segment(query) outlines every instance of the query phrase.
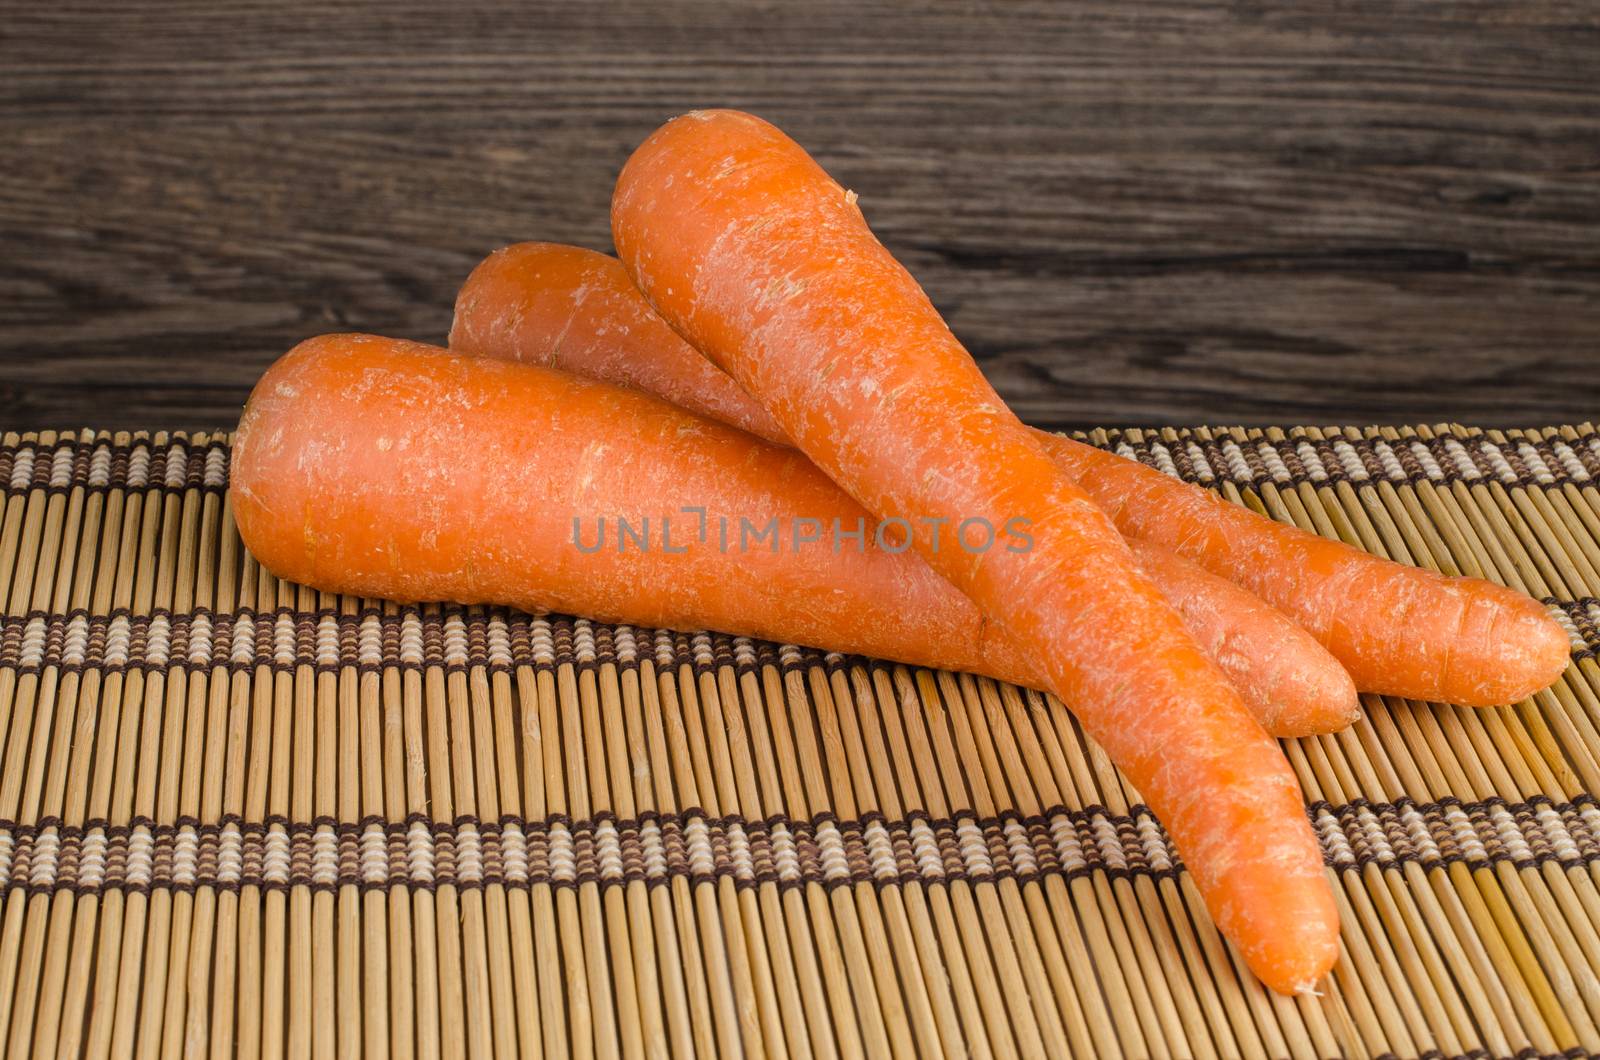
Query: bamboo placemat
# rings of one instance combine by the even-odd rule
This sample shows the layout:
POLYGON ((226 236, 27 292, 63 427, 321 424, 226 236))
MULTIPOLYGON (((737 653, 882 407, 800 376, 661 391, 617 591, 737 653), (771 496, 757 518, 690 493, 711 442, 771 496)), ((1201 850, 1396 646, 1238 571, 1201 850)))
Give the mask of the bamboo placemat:
POLYGON ((1153 818, 1058 702, 993 682, 703 633, 655 631, 455 606, 406 607, 321 594, 271 578, 242 550, 227 509, 225 437, 48 433, 0 438, 0 595, 0 1040, 7 1056, 714 1056, 873 1057, 1526 1055, 1600 1053, 1600 496, 1600 436, 1588 426, 1499 433, 1456 428, 1126 432, 1092 439, 1273 515, 1408 562, 1491 578, 1542 597, 1573 634, 1573 664, 1557 686, 1514 708, 1482 711, 1365 696, 1366 719, 1337 736, 1285 742, 1321 835, 1344 918, 1344 955, 1319 998, 1286 999, 1263 992, 1219 938, 1153 818))

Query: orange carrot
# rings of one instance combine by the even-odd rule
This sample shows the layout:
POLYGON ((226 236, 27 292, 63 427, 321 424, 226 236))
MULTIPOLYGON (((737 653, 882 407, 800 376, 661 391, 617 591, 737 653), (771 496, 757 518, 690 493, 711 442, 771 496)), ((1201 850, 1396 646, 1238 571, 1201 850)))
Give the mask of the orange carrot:
MULTIPOLYGON (((302 344, 268 371, 248 405, 234 449, 232 480, 241 532, 254 553, 276 572, 323 589, 384 597, 506 604, 671 628, 710 628, 941 668, 973 671, 1036 688, 1042 684, 1009 634, 983 621, 975 606, 915 556, 840 537, 834 549, 832 528, 853 531, 868 514, 793 450, 781 449, 640 394, 613 399, 610 384, 581 385, 558 371, 457 371, 446 352, 420 344, 365 336, 328 336, 302 344), (505 384, 504 405, 526 416, 521 429, 539 445, 533 485, 494 519, 529 531, 517 562, 505 561, 490 587, 464 580, 464 567, 440 551, 375 568, 350 563, 351 549, 381 550, 423 536, 434 517, 416 500, 351 522, 334 505, 362 503, 359 494, 392 490, 417 445, 372 412, 367 394, 337 406, 315 396, 365 373, 366 385, 405 401, 413 386, 394 387, 391 376, 407 370, 457 381, 475 395, 505 384), (729 586, 727 600, 710 607, 690 596, 651 598, 579 569, 568 582, 556 575, 602 538, 607 544, 590 564, 637 563, 640 585, 691 577, 729 586), (671 490, 616 485, 585 512, 574 501, 566 504, 582 520, 577 538, 558 518, 596 437, 627 450, 617 474, 635 483, 670 483, 671 490), (696 531, 704 520, 714 551, 698 553, 694 562, 712 565, 678 573, 679 544, 699 548, 696 531), (383 467, 371 468, 338 434, 355 434, 383 457, 383 467), (821 540, 794 547, 793 530, 801 518, 814 519, 821 540), (630 537, 619 554, 620 519, 635 533, 653 527, 655 552, 630 537), (755 593, 747 579, 750 562, 765 564, 766 587, 755 593), (785 530, 776 555, 763 531, 774 517, 785 530), (342 455, 336 464, 316 464, 314 453, 337 444, 342 455), (734 554, 722 552, 720 514, 732 520, 726 531, 734 554), (556 521, 533 525, 527 510, 542 512, 556 521), (675 519, 664 542, 661 516, 675 519), (551 430, 559 408, 563 430, 551 430)), ((1244 659, 1283 634, 1286 620, 1233 585, 1196 570, 1170 596, 1181 615, 1195 615, 1206 649, 1249 674, 1260 668, 1244 659)), ((1333 730, 1348 720, 1337 715, 1292 717, 1281 705, 1263 703, 1264 723, 1284 737, 1333 730)), ((462 432, 452 440, 462 462, 530 460, 507 449, 480 456, 491 440, 462 432)), ((461 475, 445 464, 450 481, 464 484, 444 510, 483 513, 479 474, 461 475)), ((410 406, 422 431, 439 419, 438 407, 421 401, 410 406)), ((1171 574, 1162 563, 1185 564, 1168 553, 1151 564, 1153 578, 1171 574)), ((484 415, 484 435, 500 430, 484 415)))
POLYGON ((782 445, 788 444, 776 422, 733 381, 675 334, 641 297, 615 258, 580 248, 548 243, 524 243, 499 250, 476 268, 459 293, 449 340, 451 349, 546 365, 649 392, 702 416, 727 423, 782 445), (634 350, 666 350, 677 356, 645 357, 632 355, 634 350))
MULTIPOLYGON (((1248 589, 1297 621, 1338 659, 1363 691, 1481 707, 1515 702, 1552 683, 1568 662, 1568 639, 1539 603, 1521 593, 1479 579, 1444 575, 1401 565, 1261 516, 1138 463, 1047 431, 1034 434, 1064 473, 1091 496, 1129 539, 1159 544, 1248 589)), ((711 371, 697 350, 658 320, 640 321, 649 308, 615 260, 596 252, 531 242, 503 249, 481 263, 461 290, 451 345, 499 357, 546 356, 571 371, 649 390, 701 413, 788 444, 772 417, 722 371, 711 371), (553 343, 550 328, 568 326, 565 339, 553 343), (581 301, 571 294, 575 285, 586 292, 581 301)))
MULTIPOLYGON (((573 373, 650 391, 696 412, 771 438, 783 434, 763 408, 666 325, 644 300, 616 259, 593 251, 550 243, 523 243, 497 251, 479 264, 460 290, 450 337, 452 350, 555 367, 573 373)), ((1142 567, 1177 611, 1196 642, 1223 669, 1257 719, 1275 736, 1294 736, 1337 731, 1359 716, 1356 690, 1344 669, 1302 629, 1248 593, 1160 547, 1129 540, 1142 567)))
POLYGON ((1124 533, 1164 545, 1245 588, 1293 618, 1342 662, 1360 689, 1389 695, 1483 707, 1518 702, 1556 681, 1570 660, 1571 642, 1542 604, 1523 593, 1476 578, 1453 576, 1394 563, 1339 542, 1271 520, 1146 466, 1059 435, 1045 438, 1046 450, 1108 513, 1124 533))
POLYGON ((873 520, 802 456, 636 391, 545 368, 462 356, 424 344, 365 335, 328 335, 301 343, 271 366, 251 393, 233 445, 229 483, 236 521, 245 545, 272 573, 322 590, 393 599, 503 604, 534 612, 557 611, 648 627, 710 629, 932 666, 953 666, 1023 683, 1037 683, 1015 646, 967 600, 888 534, 879 549, 873 520))
POLYGON ((1338 915, 1293 773, 1277 747, 1142 573, 1109 519, 1059 471, 1035 438, 1005 407, 913 279, 874 238, 850 196, 782 132, 747 114, 722 111, 687 114, 655 132, 626 163, 613 198, 613 236, 628 273, 661 315, 765 407, 802 452, 869 511, 908 521, 918 553, 1022 644, 1049 685, 1145 796, 1177 844, 1214 919, 1265 984, 1284 993, 1305 990, 1331 968, 1337 953, 1338 915), (934 546, 932 530, 977 518, 999 527, 1026 519, 1033 547, 972 553, 934 546))

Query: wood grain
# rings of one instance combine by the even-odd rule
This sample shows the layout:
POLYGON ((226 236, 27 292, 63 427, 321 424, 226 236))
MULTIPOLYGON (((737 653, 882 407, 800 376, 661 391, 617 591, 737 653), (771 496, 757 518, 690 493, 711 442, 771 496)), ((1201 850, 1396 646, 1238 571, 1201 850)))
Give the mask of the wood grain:
POLYGON ((705 104, 748 107, 783 125, 854 189, 883 240, 904 257, 1017 410, 1037 424, 1471 421, 1485 424, 1590 420, 1600 413, 1600 21, 1592 3, 1228 4, 1204 3, 891 3, 433 4, 407 0, 384 4, 71 3, 12 7, 0 25, 0 421, 7 426, 227 426, 263 365, 303 336, 341 328, 440 340, 456 286, 479 256, 510 240, 541 238, 609 248, 606 209, 613 177, 632 145, 670 114, 705 104))

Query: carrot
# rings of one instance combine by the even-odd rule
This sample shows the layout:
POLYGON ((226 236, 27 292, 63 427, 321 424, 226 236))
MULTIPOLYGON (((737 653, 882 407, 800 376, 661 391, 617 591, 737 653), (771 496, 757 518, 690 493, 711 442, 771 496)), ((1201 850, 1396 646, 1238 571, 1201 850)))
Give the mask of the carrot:
POLYGON ((1039 443, 1003 404, 913 279, 873 237, 853 200, 800 147, 767 123, 736 111, 688 114, 661 127, 628 159, 613 197, 612 224, 619 255, 639 289, 665 319, 764 406, 803 453, 871 513, 908 520, 918 553, 1023 645, 1046 681, 1145 796, 1179 848, 1217 924, 1265 984, 1284 993, 1305 990, 1331 968, 1337 953, 1337 912, 1294 775, 1277 747, 1142 573, 1109 519, 1059 471, 1039 443), (933 545, 932 529, 980 518, 997 527, 1026 519, 1033 547, 972 553, 933 545))
MULTIPOLYGON (((1396 563, 1266 518, 1139 463, 1052 433, 1037 430, 1035 437, 1067 475, 1110 515, 1123 535, 1165 547, 1250 590, 1292 618, 1335 656, 1363 691, 1478 707, 1517 702, 1553 682, 1567 664, 1570 643, 1541 605, 1522 593, 1475 578, 1446 576, 1396 563)), ((701 413, 788 444, 771 416, 723 372, 712 370, 697 350, 658 320, 640 320, 649 309, 617 261, 597 252, 530 242, 502 249, 480 264, 464 285, 457 303, 451 346, 500 357, 548 356, 567 370, 649 390, 701 413), (566 329, 557 342, 551 329, 566 329)), ((1324 671, 1329 705, 1341 695, 1338 678, 1324 671)), ((1228 670, 1242 692, 1268 688, 1228 670)))
POLYGON ((877 547, 871 518, 799 454, 638 392, 540 367, 463 356, 420 343, 363 335, 328 335, 301 343, 268 368, 247 402, 231 453, 230 488, 238 530, 253 555, 278 576, 329 591, 384 598, 509 605, 537 613, 556 611, 649 627, 710 629, 932 666, 953 666, 1027 684, 1034 679, 1019 651, 970 602, 911 553, 877 547))
MULTIPOLYGON (((549 366, 657 394, 702 415, 772 438, 784 436, 765 410, 665 324, 646 303, 616 259, 593 251, 550 243, 524 243, 497 250, 475 268, 458 295, 449 344, 455 351, 549 366)), ((1337 731, 1359 716, 1355 687, 1342 667, 1298 626, 1248 593, 1160 547, 1130 539, 1139 564, 1177 610, 1195 641, 1223 669, 1254 715, 1273 736, 1296 736, 1337 731)))
POLYGON ((771 416, 724 373, 681 339, 638 293, 617 259, 582 248, 548 243, 524 243, 503 248, 478 265, 458 294, 448 345, 455 350, 550 366, 649 392, 707 418, 727 423, 784 446, 789 442, 771 416), (662 351, 662 356, 635 356, 635 351, 662 351))
MULTIPOLYGON (((363 404, 319 413, 321 388, 340 385, 337 373, 380 372, 386 390, 392 374, 414 369, 438 380, 453 370, 444 350, 399 340, 335 335, 303 343, 267 372, 249 403, 234 448, 231 477, 242 535, 268 569, 319 588, 381 597, 509 604, 533 610, 559 610, 638 625, 709 628, 940 668, 971 671, 1038 688, 1041 682, 1009 634, 984 622, 973 604, 914 556, 844 539, 833 549, 832 527, 853 531, 868 514, 800 456, 649 398, 605 404, 611 385, 595 383, 562 419, 571 430, 550 430, 557 399, 573 393, 565 373, 549 370, 533 374, 458 373, 478 393, 509 379, 523 389, 504 398, 525 413, 523 432, 548 439, 539 450, 543 478, 518 502, 545 512, 577 488, 575 476, 594 438, 627 438, 630 482, 670 482, 670 493, 618 486, 588 513, 569 504, 583 521, 577 539, 586 549, 607 542, 592 564, 631 562, 636 552, 650 558, 636 575, 644 585, 688 575, 721 584, 749 561, 739 535, 763 553, 769 587, 755 594, 746 583, 732 583, 728 602, 714 610, 698 610, 687 597, 665 597, 653 611, 647 596, 617 592, 602 596, 590 571, 565 584, 549 576, 570 558, 549 544, 578 550, 570 524, 537 527, 521 567, 506 565, 492 590, 461 580, 459 566, 443 572, 413 556, 375 572, 348 563, 355 531, 393 542, 425 533, 396 519, 423 510, 417 501, 350 523, 330 508, 330 496, 351 504, 360 490, 391 489, 398 457, 370 469, 357 460, 326 468, 313 463, 316 450, 336 444, 335 430, 364 434, 381 455, 415 451, 363 404), (675 551, 648 552, 630 533, 652 527, 660 549, 663 515, 680 519, 669 525, 668 547, 693 546, 703 518, 712 529, 713 569, 674 574, 675 551), (792 533, 799 518, 812 518, 830 537, 795 548, 792 533), (762 531, 775 517, 785 529, 775 558, 762 531), (734 520, 727 530, 734 556, 721 551, 718 511, 734 520), (836 617, 817 623, 815 606, 790 606, 796 601, 823 601, 836 617), (315 480, 299 470, 301 463, 331 477, 325 498, 315 480), (286 507, 304 516, 292 525, 280 518, 286 507), (623 553, 619 518, 631 529, 623 553), (754 529, 742 532, 738 517, 748 517, 754 529), (266 455, 261 438, 275 439, 266 455), (708 507, 708 516, 684 509, 708 507)), ((1296 675, 1276 676, 1245 659, 1295 627, 1236 587, 1193 567, 1170 598, 1188 623, 1193 614, 1206 649, 1240 669, 1291 688, 1296 675)), ((1334 715, 1312 718, 1313 729, 1275 704, 1262 703, 1263 723, 1286 737, 1333 730, 1348 720, 1334 715)), ((467 485, 448 511, 481 511, 486 503, 467 485)), ((457 446, 470 461, 489 441, 458 434, 457 446)), ((1151 563, 1152 576, 1162 578, 1183 561, 1167 554, 1151 563)), ((527 512, 514 506, 496 516, 527 527, 527 512)), ((435 422, 439 413, 429 406, 418 413, 419 423, 435 422)), ((452 472, 450 481, 479 482, 452 472)))
POLYGON ((1051 435, 1044 441, 1048 452, 1100 504, 1124 533, 1159 543, 1247 589, 1293 618, 1336 657, 1363 691, 1484 708, 1521 701, 1556 681, 1570 660, 1571 641, 1542 604, 1523 593, 1484 580, 1405 566, 1259 515, 1149 467, 1065 437, 1051 435))

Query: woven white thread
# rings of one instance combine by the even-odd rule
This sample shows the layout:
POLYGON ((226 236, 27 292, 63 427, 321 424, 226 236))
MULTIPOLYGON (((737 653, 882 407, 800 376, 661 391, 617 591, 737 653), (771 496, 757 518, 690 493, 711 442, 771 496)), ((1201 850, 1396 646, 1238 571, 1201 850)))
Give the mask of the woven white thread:
POLYGON ((266 833, 262 867, 262 875, 267 884, 277 886, 285 885, 289 882, 291 867, 291 847, 290 836, 279 826, 275 825, 266 833))
POLYGON ((315 649, 316 664, 320 667, 337 667, 340 662, 340 641, 338 620, 332 614, 326 614, 319 617, 316 628, 315 649))
POLYGON ((957 822, 955 830, 958 848, 968 873, 977 876, 988 876, 993 874, 994 866, 981 830, 971 818, 964 818, 957 822))
POLYGON ((435 846, 431 832, 425 822, 418 820, 411 823, 406 832, 406 858, 407 874, 412 881, 423 885, 430 884, 435 881, 435 846))
POLYGON ((209 666, 213 659, 213 630, 211 617, 203 612, 192 615, 189 624, 188 652, 187 657, 192 666, 209 666))
POLYGON ((105 882, 106 858, 108 839, 104 832, 98 828, 82 837, 78 864, 77 879, 79 886, 90 888, 98 888, 105 882))
POLYGON ((613 638, 613 644, 619 663, 626 665, 632 665, 638 661, 638 645, 633 629, 625 624, 614 627, 613 638))
POLYGON ((188 457, 187 448, 181 443, 175 443, 165 452, 164 475, 164 485, 170 489, 179 489, 185 485, 187 474, 187 463, 188 457))
POLYGON ((416 613, 408 612, 402 616, 400 625, 399 652, 401 664, 408 666, 421 666, 424 658, 424 644, 421 619, 416 613))
POLYGON ((147 443, 140 443, 130 450, 128 463, 127 480, 128 488, 133 489, 143 488, 148 484, 151 456, 147 443))
POLYGON ((1316 819, 1315 826, 1322 846, 1328 859, 1337 866, 1344 867, 1354 864, 1355 856, 1346 836, 1338 820, 1330 813, 1323 811, 1316 819))
POLYGON ((365 828, 360 838, 360 875, 362 880, 369 885, 383 884, 387 879, 389 868, 387 838, 381 826, 374 823, 365 828))
POLYGON ((360 619, 357 643, 357 661, 360 666, 381 666, 383 662, 382 643, 382 623, 378 615, 368 614, 360 619))
POLYGON ((1368 481, 1371 477, 1354 448, 1346 441, 1342 439, 1333 439, 1332 447, 1345 472, 1350 479, 1358 481, 1368 481))
POLYGON ((129 836, 126 865, 123 878, 131 886, 147 886, 151 883, 153 862, 153 839, 148 828, 142 825, 133 830, 129 836))
POLYGON ((816 830, 815 839, 818 847, 820 866, 825 881, 832 882, 848 879, 850 875, 849 863, 843 838, 832 821, 823 821, 816 830))
POLYGON ((1263 464, 1274 481, 1282 483, 1290 481, 1292 477, 1276 446, 1264 440, 1255 447, 1263 464))
POLYGON ((710 636, 704 632, 694 634, 691 638, 691 657, 696 665, 708 667, 713 665, 715 661, 710 636))
POLYGON ((19 663, 24 667, 40 667, 43 663, 47 630, 47 620, 42 616, 34 616, 26 621, 19 648, 19 663))
POLYGON ((443 625, 443 641, 444 665, 449 666, 466 666, 469 660, 468 648, 469 644, 464 622, 459 614, 452 613, 446 616, 443 625))
POLYGON ((770 833, 773 860, 776 873, 780 881, 789 882, 801 879, 801 869, 795 842, 786 825, 779 823, 770 833))
POLYGON ((62 648, 62 663, 71 666, 82 665, 86 661, 87 653, 89 623, 86 616, 80 614, 70 618, 66 625, 62 648))
POLYGON ((724 830, 725 840, 735 879, 744 882, 753 881, 755 872, 748 837, 742 825, 737 822, 731 822, 724 830))
POLYGON ((1108 867, 1114 870, 1126 870, 1127 863, 1121 841, 1112 822, 1102 813, 1095 813, 1092 818, 1090 824, 1097 848, 1108 867))
POLYGON ((1387 441, 1377 440, 1374 444, 1374 450, 1387 478, 1394 481, 1404 481, 1407 476, 1396 454, 1387 441))
POLYGON ((942 878, 944 874, 944 863, 935 832, 926 820, 919 817, 911 821, 909 831, 913 853, 919 874, 928 878, 942 878))
POLYGON ((1581 852, 1572 834, 1558 813, 1549 804, 1540 804, 1535 811, 1540 828, 1546 839, 1553 848, 1558 859, 1562 861, 1571 861, 1581 858, 1581 852))
POLYGON ((1567 475, 1574 480, 1581 482, 1588 482, 1592 477, 1574 450, 1564 440, 1554 439, 1551 444, 1554 455, 1567 475))
POLYGON ((1310 479, 1315 482, 1322 482, 1328 480, 1329 474, 1319 452, 1313 447, 1309 441, 1303 439, 1296 443, 1296 452, 1310 479))
POLYGON ((217 880, 220 885, 235 885, 242 879, 243 869, 243 839, 237 824, 230 822, 221 829, 218 836, 217 855, 217 880))
POLYGON ((94 451, 90 457, 87 480, 88 485, 93 488, 102 488, 109 485, 111 476, 112 458, 109 446, 101 443, 94 451))
POLYGON ((176 885, 185 887, 194 885, 196 881, 199 839, 192 825, 184 825, 176 833, 172 842, 171 877, 176 885))
POLYGON ((1489 820, 1503 846, 1514 862, 1519 863, 1533 859, 1533 851, 1511 813, 1503 805, 1496 804, 1489 806, 1488 813, 1489 820))
POLYGON ((145 649, 145 661, 150 667, 161 668, 168 666, 170 651, 170 636, 171 622, 166 614, 158 614, 151 617, 147 627, 145 649))
POLYGON ((250 666, 255 660, 255 617, 247 613, 240 613, 234 620, 231 637, 229 662, 242 666, 250 666))
POLYGON ((499 836, 502 871, 507 881, 516 884, 526 883, 529 878, 529 865, 526 836, 519 823, 512 821, 503 827, 499 836))
POLYGON ((296 664, 296 642, 294 621, 287 613, 276 616, 273 631, 273 651, 275 664, 285 667, 296 664))
POLYGON ((339 865, 338 852, 338 838, 330 828, 324 826, 312 834, 310 876, 313 886, 332 886, 338 882, 339 865))
POLYGON ((475 884, 482 881, 484 872, 481 837, 475 826, 467 825, 458 830, 455 839, 455 869, 456 879, 463 884, 475 884))
POLYGON ((559 883, 570 883, 576 881, 576 865, 573 838, 564 823, 556 822, 551 827, 548 834, 548 856, 552 880, 559 883))
POLYGON ((587 664, 595 662, 597 657, 597 649, 592 624, 589 620, 580 618, 574 621, 573 636, 574 655, 577 662, 587 664))
POLYGON ((1084 870, 1088 863, 1084 855, 1081 841, 1075 824, 1069 816, 1063 813, 1057 813, 1050 819, 1049 828, 1056 855, 1064 870, 1070 873, 1084 870))
POLYGON ((1486 849, 1469 816, 1457 805, 1452 804, 1444 807, 1443 814, 1459 849, 1468 861, 1482 861, 1487 859, 1486 849))
POLYGON ((59 858, 60 838, 55 829, 50 828, 34 836, 33 848, 30 855, 29 874, 29 885, 35 888, 48 888, 54 884, 59 868, 59 858))
POLYGON ((1170 871, 1174 863, 1170 846, 1155 820, 1148 816, 1142 815, 1137 818, 1136 827, 1146 858, 1152 869, 1158 872, 1170 871))
POLYGON ((213 447, 208 452, 204 463, 203 482, 209 488, 220 488, 226 483, 227 459, 225 450, 220 447, 213 447))
POLYGON ((595 852, 599 875, 604 880, 614 882, 622 878, 624 871, 621 842, 614 824, 610 819, 600 821, 594 831, 595 852))
POLYGON ((124 614, 113 617, 107 628, 106 646, 104 653, 104 661, 107 666, 114 668, 124 666, 130 661, 129 654, 131 639, 131 620, 124 614))
POLYGON ((1410 449, 1414 457, 1430 480, 1441 480, 1445 478, 1445 473, 1433 456, 1429 447, 1419 439, 1413 439, 1410 443, 1410 449))
POLYGON ((1458 472, 1461 477, 1468 480, 1475 480, 1483 477, 1483 472, 1477 466, 1464 446, 1455 437, 1446 437, 1443 441, 1445 451, 1450 460, 1455 463, 1458 472))
POLYGON ((1173 478, 1181 478, 1175 462, 1166 446, 1158 442, 1152 442, 1150 452, 1157 469, 1173 478))
POLYGON ((19 448, 16 453, 13 462, 13 468, 9 485, 10 491, 20 491, 28 488, 32 479, 35 460, 35 454, 33 448, 19 448))
POLYGON ((490 618, 486 624, 486 646, 489 665, 499 668, 509 667, 513 662, 510 640, 510 633, 505 618, 497 615, 490 618))
POLYGON ((1523 461, 1533 475, 1536 481, 1543 485, 1549 485, 1555 483, 1555 477, 1548 465, 1536 448, 1525 441, 1518 444, 1517 450, 1523 461))
POLYGON ((1009 820, 1002 826, 1013 870, 1024 875, 1030 875, 1036 873, 1039 867, 1031 840, 1022 824, 1015 820, 1009 820))
POLYGON ((1496 475, 1504 483, 1508 485, 1515 485, 1518 480, 1518 475, 1506 458, 1503 451, 1495 444, 1486 440, 1479 442, 1478 448, 1485 458, 1496 475))
POLYGON ((49 484, 53 489, 64 489, 71 485, 73 468, 76 452, 75 446, 69 443, 58 447, 53 455, 49 484))
POLYGON ((1237 480, 1241 482, 1247 482, 1252 480, 1254 476, 1239 446, 1231 439, 1223 442, 1221 447, 1224 459, 1230 474, 1237 480))
POLYGON ((1396 855, 1378 817, 1369 807, 1362 806, 1357 809, 1356 819, 1366 841, 1369 856, 1386 865, 1396 860, 1396 855))
POLYGON ((535 664, 544 665, 553 665, 555 659, 553 637, 548 619, 539 616, 530 623, 530 639, 532 653, 535 664))
POLYGON ((898 877, 899 869, 895 856, 893 843, 887 829, 881 820, 874 819, 867 824, 863 831, 864 844, 874 878, 884 882, 892 881, 898 877))
POLYGON ((1442 852, 1432 832, 1424 815, 1413 806, 1407 805, 1401 808, 1399 815, 1410 842, 1424 860, 1432 861, 1442 857, 1442 852))

